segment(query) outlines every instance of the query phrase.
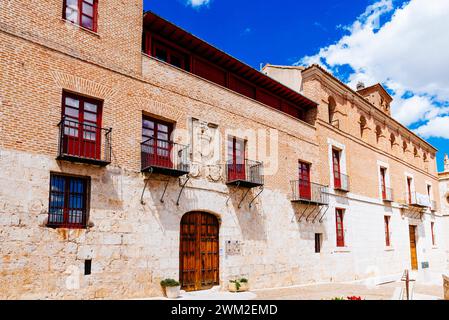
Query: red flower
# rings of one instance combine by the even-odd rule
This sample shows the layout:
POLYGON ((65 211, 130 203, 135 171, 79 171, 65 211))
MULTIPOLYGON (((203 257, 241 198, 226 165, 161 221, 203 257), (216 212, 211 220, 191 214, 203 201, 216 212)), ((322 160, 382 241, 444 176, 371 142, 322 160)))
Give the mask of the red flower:
POLYGON ((350 300, 362 300, 360 296, 348 296, 347 299, 350 300))

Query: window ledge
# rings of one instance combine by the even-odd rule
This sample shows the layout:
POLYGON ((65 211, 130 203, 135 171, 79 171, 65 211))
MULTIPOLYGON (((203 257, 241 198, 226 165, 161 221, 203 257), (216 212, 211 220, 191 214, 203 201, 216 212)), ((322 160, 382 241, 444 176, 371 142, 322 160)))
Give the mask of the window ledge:
POLYGON ((81 30, 99 38, 100 38, 100 35, 96 32, 92 30, 86 28, 68 20, 63 18, 60 18, 63 23, 64 21, 64 23, 77 28, 81 30))
POLYGON ((347 253, 351 252, 350 248, 348 247, 336 247, 333 252, 336 253, 347 253))
POLYGON ((386 247, 385 247, 384 251, 391 252, 391 251, 395 251, 395 248, 394 248, 390 246, 386 247))

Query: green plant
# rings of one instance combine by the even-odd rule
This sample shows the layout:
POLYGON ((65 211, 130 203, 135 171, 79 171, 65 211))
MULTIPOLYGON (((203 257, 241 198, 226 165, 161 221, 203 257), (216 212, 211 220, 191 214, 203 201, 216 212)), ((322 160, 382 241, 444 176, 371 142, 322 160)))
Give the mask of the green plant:
POLYGON ((173 279, 165 279, 161 281, 160 284, 163 287, 176 287, 180 285, 181 284, 177 281, 173 279))
POLYGON ((335 297, 330 300, 345 300, 345 298, 343 297, 335 297))
POLYGON ((239 282, 244 283, 248 283, 248 279, 244 278, 241 278, 239 281, 239 282))
POLYGON ((230 283, 235 283, 237 291, 239 291, 239 290, 241 286, 241 285, 239 280, 230 280, 230 283))

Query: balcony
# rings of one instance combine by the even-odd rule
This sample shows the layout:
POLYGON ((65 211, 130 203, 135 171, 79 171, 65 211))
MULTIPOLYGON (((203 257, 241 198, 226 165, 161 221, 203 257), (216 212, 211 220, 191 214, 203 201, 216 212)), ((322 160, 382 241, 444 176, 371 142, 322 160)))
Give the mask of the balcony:
POLYGON ((311 203, 321 205, 325 205, 329 204, 329 198, 328 187, 318 184, 307 181, 301 180, 291 181, 292 193, 292 197, 290 201, 300 203, 311 203))
POLYGON ((226 184, 231 185, 236 185, 249 188, 252 188, 264 185, 263 163, 246 159, 243 164, 233 163, 235 162, 231 160, 227 161, 226 166, 226 176, 227 180, 226 184))
POLYGON ((405 194, 406 204, 412 207, 421 208, 430 208, 431 206, 431 202, 429 196, 415 192, 406 192, 405 194))
POLYGON ((394 202, 394 198, 393 189, 391 188, 383 187, 382 190, 382 198, 384 202, 394 202))
POLYGON ((345 192, 349 192, 350 188, 349 187, 349 176, 346 175, 341 173, 341 172, 334 171, 334 189, 340 191, 345 192))
POLYGON ((106 166, 111 163, 112 143, 111 136, 112 128, 101 128, 91 123, 85 123, 64 117, 58 125, 59 129, 59 143, 57 160, 62 160, 81 163, 94 164, 92 165, 106 166))
POLYGON ((161 174, 175 177, 179 177, 189 173, 190 172, 190 168, 188 160, 188 146, 186 146, 169 141, 151 138, 141 143, 141 171, 161 174))

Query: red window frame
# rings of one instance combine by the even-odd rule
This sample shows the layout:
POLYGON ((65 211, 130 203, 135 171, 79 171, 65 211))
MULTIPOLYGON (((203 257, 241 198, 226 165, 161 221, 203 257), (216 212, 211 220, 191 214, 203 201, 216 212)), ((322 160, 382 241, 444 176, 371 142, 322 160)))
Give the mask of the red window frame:
POLYGON ((344 216, 345 212, 344 209, 338 209, 337 207, 336 212, 336 237, 337 247, 344 247, 345 245, 344 226, 344 216))
POLYGON ((173 168, 173 163, 171 155, 173 144, 171 140, 171 136, 173 129, 173 123, 168 122, 145 115, 142 118, 142 141, 144 144, 142 152, 142 157, 146 157, 145 162, 151 165, 166 168, 173 168))
POLYGON ((435 238, 434 227, 435 223, 433 222, 431 222, 431 228, 432 244, 434 246, 436 246, 436 242, 435 238))
POLYGON ((102 135, 102 116, 103 102, 97 99, 85 97, 78 94, 63 91, 62 100, 61 116, 64 120, 63 145, 63 152, 69 155, 97 160, 101 159, 102 135), (67 101, 73 101, 72 105, 67 101), (75 102, 78 102, 77 107, 75 102))
POLYGON ((386 173, 387 169, 382 167, 380 169, 381 180, 382 198, 383 199, 385 200, 387 198, 386 185, 386 173))
POLYGON ((311 200, 312 195, 311 190, 310 169, 311 168, 310 164, 305 162, 299 161, 299 195, 301 199, 304 199, 311 200))
POLYGON ((390 242, 390 227, 389 229, 390 221, 390 217, 388 216, 384 216, 385 235, 385 238, 386 246, 389 247, 391 243, 390 242))
POLYGON ((64 0, 63 7, 63 18, 68 21, 69 21, 94 32, 97 32, 98 0, 64 0), (71 19, 68 15, 68 10, 72 11, 76 11, 77 15, 76 19, 71 19), (85 22, 90 20, 92 21, 90 26, 85 22), (76 3, 76 9, 74 8, 76 3))
POLYGON ((88 206, 90 199, 90 177, 84 177, 74 176, 56 173, 50 173, 49 203, 48 218, 47 227, 60 228, 83 229, 87 227, 88 210, 88 206))
POLYGON ((228 137, 227 154, 228 152, 228 181, 234 181, 239 180, 246 181, 246 140, 235 137, 228 137))
POLYGON ((333 166, 334 182, 334 188, 338 188, 337 189, 342 187, 341 174, 341 169, 340 165, 341 157, 341 151, 336 149, 332 149, 333 166))
POLYGON ((152 56, 158 59, 166 62, 174 66, 187 71, 190 71, 188 57, 184 52, 180 51, 169 46, 160 41, 153 39, 151 42, 151 56, 152 56), (165 58, 157 55, 157 50, 164 51, 165 53, 165 58), (174 63, 176 58, 180 63, 174 63))

